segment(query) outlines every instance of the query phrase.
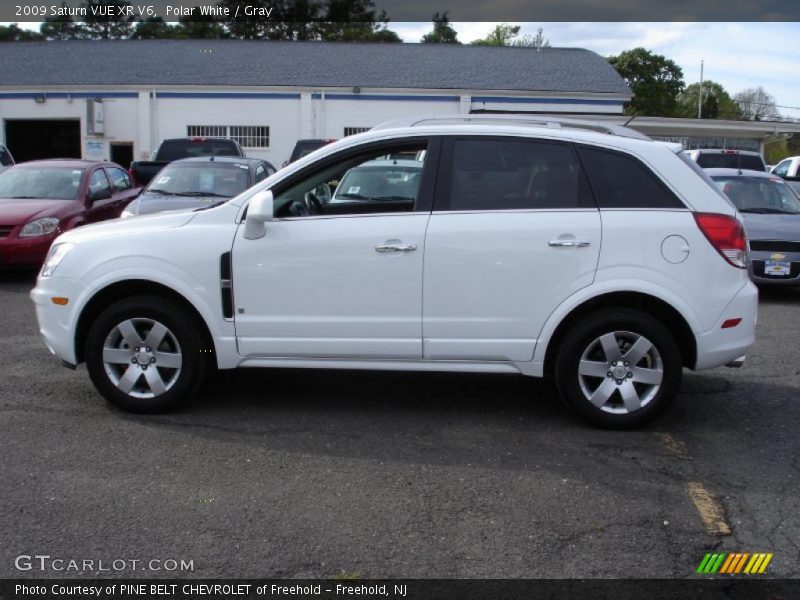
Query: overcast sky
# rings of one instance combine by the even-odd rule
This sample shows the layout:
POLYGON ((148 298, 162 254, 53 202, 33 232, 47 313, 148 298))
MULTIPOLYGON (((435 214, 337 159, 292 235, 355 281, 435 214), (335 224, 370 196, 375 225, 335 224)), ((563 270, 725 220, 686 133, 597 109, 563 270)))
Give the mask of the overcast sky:
MULTIPOLYGON (((775 97, 781 113, 792 118, 800 118, 800 23, 707 23, 685 22, 651 23, 525 23, 512 23, 521 25, 523 34, 535 34, 538 27, 542 27, 552 46, 586 48, 605 56, 641 46, 673 59, 682 67, 686 84, 699 81, 700 59, 705 61, 704 77, 722 84, 732 95, 744 89, 761 85, 775 97)), ((495 26, 494 22, 453 23, 462 43, 483 37, 495 26)), ((389 26, 407 42, 416 42, 433 27, 428 23, 412 23, 392 22, 389 26)), ((37 23, 23 23, 24 28, 38 29, 37 23)))
MULTIPOLYGON (((512 23, 520 25, 522 34, 535 34, 538 27, 542 27, 552 46, 585 48, 606 56, 639 46, 664 55, 673 60, 681 67, 687 84, 699 81, 701 59, 705 60, 704 79, 721 83, 731 95, 744 89, 761 85, 776 98, 777 104, 793 108, 778 108, 782 114, 800 119, 800 23, 598 23, 512 23)), ((454 23, 460 41, 467 42, 483 37, 494 27, 494 23, 473 23, 454 23)), ((424 23, 390 23, 390 27, 408 42, 415 42, 432 29, 431 25, 424 23)))

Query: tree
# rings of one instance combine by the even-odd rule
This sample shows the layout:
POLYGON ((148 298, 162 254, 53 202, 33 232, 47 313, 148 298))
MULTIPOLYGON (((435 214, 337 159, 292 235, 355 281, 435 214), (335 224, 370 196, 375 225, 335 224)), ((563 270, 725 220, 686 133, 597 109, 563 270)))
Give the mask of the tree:
POLYGON ((63 10, 61 16, 52 16, 46 17, 40 27, 40 32, 43 38, 47 40, 62 40, 79 39, 86 36, 84 28, 73 20, 73 18, 66 13, 67 6, 66 1, 62 1, 61 6, 63 10))
POLYGON ((507 46, 511 45, 513 41, 519 34, 520 30, 520 26, 513 26, 506 24, 495 25, 495 28, 484 38, 471 42, 472 45, 493 46, 507 46))
POLYGON ((734 95, 734 102, 739 106, 743 119, 757 121, 774 119, 781 116, 776 106, 774 97, 765 91, 763 87, 759 86, 755 88, 749 88, 734 95))
POLYGON ((191 16, 179 17, 179 23, 174 29, 175 37, 179 38, 202 39, 221 39, 226 37, 226 33, 222 24, 213 15, 204 15, 194 14, 191 16))
POLYGON ((176 27, 164 22, 161 17, 151 17, 144 20, 137 22, 135 29, 131 36, 132 39, 169 39, 178 37, 179 33, 176 27))
POLYGON ((29 41, 38 41, 43 39, 43 36, 39 33, 20 28, 15 22, 7 26, 0 26, 0 42, 29 41))
POLYGON ((127 0, 84 0, 82 6, 86 8, 86 15, 78 33, 79 36, 91 39, 128 39, 134 30, 134 17, 125 15, 120 9, 124 11, 132 4, 127 0))
POLYGON ((388 42, 401 42, 400 36, 387 28, 389 19, 385 11, 376 14, 373 0, 328 0, 326 12, 322 16, 322 21, 318 29, 320 39, 324 41, 388 42))
POLYGON ((256 8, 263 9, 267 9, 271 7, 271 3, 266 0, 222 0, 216 4, 220 7, 228 8, 231 20, 225 22, 225 27, 228 37, 235 39, 245 39, 249 40, 258 39, 263 39, 267 36, 267 32, 269 28, 269 21, 261 17, 255 16, 244 16, 243 8, 247 5, 256 8), (237 6, 239 9, 239 15, 236 19, 231 18, 237 13, 237 6))
POLYGON ((626 108, 626 113, 631 115, 674 116, 678 95, 684 88, 683 74, 681 69, 674 61, 640 47, 623 52, 617 56, 610 56, 607 60, 617 71, 630 87, 634 95, 630 103, 626 108))
MULTIPOLYGON (((737 120, 742 118, 740 109, 721 84, 709 80, 703 82, 702 89, 703 96, 702 111, 702 118, 711 119, 722 119, 737 120)), ((697 107, 700 84, 696 82, 688 86, 678 95, 676 103, 675 116, 686 118, 692 118, 697 117, 697 107)))
POLYGON ((319 21, 321 14, 321 6, 319 0, 277 0, 271 4, 274 17, 270 19, 266 29, 266 35, 268 39, 297 41, 316 40, 319 35, 319 21))
POLYGON ((534 48, 538 51, 543 48, 550 47, 549 39, 544 38, 542 27, 537 29, 537 34, 533 35, 526 35, 512 41, 511 46, 528 47, 534 48))
POLYGON ((430 33, 424 35, 421 40, 424 43, 438 43, 461 44, 457 38, 457 32, 450 24, 447 12, 442 13, 436 12, 432 19, 433 29, 430 33))

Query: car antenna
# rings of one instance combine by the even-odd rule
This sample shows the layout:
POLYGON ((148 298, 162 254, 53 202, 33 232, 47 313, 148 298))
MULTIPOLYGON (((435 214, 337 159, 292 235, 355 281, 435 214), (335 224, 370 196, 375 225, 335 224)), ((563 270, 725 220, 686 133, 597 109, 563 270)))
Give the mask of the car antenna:
POLYGON ((634 114, 624 123, 623 127, 627 127, 637 116, 638 115, 634 114))

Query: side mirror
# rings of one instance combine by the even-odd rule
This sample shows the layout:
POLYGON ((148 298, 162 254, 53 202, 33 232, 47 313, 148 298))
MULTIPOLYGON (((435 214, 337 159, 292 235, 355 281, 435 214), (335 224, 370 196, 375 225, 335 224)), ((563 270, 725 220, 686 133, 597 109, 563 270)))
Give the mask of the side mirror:
POLYGON ((269 190, 256 193, 250 200, 247 210, 245 225, 244 238, 252 240, 262 238, 266 233, 266 222, 273 220, 273 193, 269 190))
POLYGON ((90 190, 87 195, 90 202, 95 202, 101 200, 108 199, 112 197, 112 193, 110 188, 102 188, 92 191, 90 190))

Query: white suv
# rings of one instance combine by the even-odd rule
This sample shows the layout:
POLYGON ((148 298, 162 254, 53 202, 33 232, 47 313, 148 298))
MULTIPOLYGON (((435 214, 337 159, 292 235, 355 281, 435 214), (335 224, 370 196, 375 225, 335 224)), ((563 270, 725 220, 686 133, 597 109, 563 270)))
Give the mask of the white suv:
POLYGON ((117 407, 136 412, 164 411, 197 391, 212 368, 281 367, 506 373, 553 377, 563 401, 594 424, 621 428, 639 425, 660 413, 677 394, 683 367, 697 370, 740 363, 754 338, 758 294, 747 275, 744 233, 735 208, 679 149, 613 125, 598 133, 591 124, 520 117, 427 118, 375 129, 323 147, 229 201, 191 212, 175 212, 80 227, 56 239, 31 294, 45 341, 52 352, 68 367, 84 361, 98 391, 117 407), (348 170, 386 156, 426 151, 421 175, 412 190, 405 178, 388 178, 347 192, 357 197, 330 203, 331 192, 348 170))

